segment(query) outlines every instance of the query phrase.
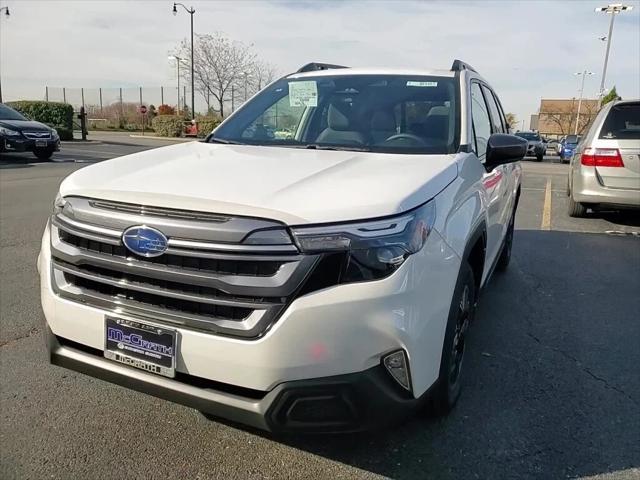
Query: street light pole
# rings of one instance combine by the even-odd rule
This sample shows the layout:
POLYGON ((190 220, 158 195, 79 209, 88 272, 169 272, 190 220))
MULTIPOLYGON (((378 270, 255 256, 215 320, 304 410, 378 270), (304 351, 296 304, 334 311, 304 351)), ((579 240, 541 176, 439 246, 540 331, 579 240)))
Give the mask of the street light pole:
POLYGON ((593 75, 593 73, 586 70, 582 72, 578 72, 573 75, 582 75, 580 93, 577 111, 576 122, 574 133, 574 135, 578 135, 579 122, 581 107, 583 96, 584 87, 585 79, 587 75, 593 75))
MULTIPOLYGON (((8 19, 10 17, 10 13, 8 5, 4 7, 0 7, 0 15, 4 10, 5 17, 8 19)), ((0 81, 0 103, 2 103, 2 97, 1 78, 0 81)), ((1 51, 0 53, 0 60, 1 58, 1 51)), ((0 69, 1 71, 1 67, 0 69)))
POLYGON ((607 43, 605 56, 603 70, 600 87, 598 99, 599 104, 601 104, 604 93, 606 74, 607 68, 614 23, 615 15, 622 12, 632 10, 634 6, 630 6, 619 4, 609 4, 608 6, 595 8, 595 12, 604 12, 611 15, 611 17, 607 39, 607 43))
POLYGON ((175 16, 177 13, 177 6, 181 6, 186 12, 190 14, 190 26, 191 42, 190 46, 191 52, 191 116, 192 120, 195 119, 195 101, 194 78, 194 22, 193 18, 195 11, 194 7, 188 8, 184 4, 180 3, 174 3, 172 12, 175 16))

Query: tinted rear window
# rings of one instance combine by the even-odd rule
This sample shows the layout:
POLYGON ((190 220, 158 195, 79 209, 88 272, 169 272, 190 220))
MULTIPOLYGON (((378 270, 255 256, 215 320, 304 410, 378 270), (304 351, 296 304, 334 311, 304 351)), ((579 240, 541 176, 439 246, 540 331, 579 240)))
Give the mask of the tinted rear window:
POLYGON ((579 136, 574 135, 570 135, 566 137, 566 139, 565 143, 570 144, 575 144, 579 143, 579 136))
POLYGON ((640 139, 640 103, 634 103, 622 104, 613 106, 607 117, 600 132, 599 138, 604 139, 640 139))

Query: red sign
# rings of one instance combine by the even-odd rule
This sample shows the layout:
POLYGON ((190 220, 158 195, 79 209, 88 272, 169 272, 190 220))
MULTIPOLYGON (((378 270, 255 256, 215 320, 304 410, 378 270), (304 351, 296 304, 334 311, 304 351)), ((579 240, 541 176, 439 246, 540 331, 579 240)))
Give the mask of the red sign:
POLYGON ((139 108, 139 112, 143 115, 145 115, 147 112, 147 107, 144 105, 140 105, 139 108))

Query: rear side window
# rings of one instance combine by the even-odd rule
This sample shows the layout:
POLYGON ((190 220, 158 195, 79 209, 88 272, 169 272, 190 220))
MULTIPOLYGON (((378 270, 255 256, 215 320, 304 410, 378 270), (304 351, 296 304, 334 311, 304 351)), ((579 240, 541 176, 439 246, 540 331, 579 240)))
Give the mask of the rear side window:
POLYGON ((483 85, 482 88, 487 104, 488 104, 491 116, 492 130, 493 133, 504 133, 504 129, 497 105, 493 95, 491 91, 483 85))
POLYGON ((640 139, 640 103, 632 103, 622 104, 612 107, 601 129, 599 139, 640 139))
POLYGON ((491 122, 482 92, 479 84, 474 82, 471 85, 472 115, 477 157, 481 159, 485 156, 489 137, 491 134, 491 122))

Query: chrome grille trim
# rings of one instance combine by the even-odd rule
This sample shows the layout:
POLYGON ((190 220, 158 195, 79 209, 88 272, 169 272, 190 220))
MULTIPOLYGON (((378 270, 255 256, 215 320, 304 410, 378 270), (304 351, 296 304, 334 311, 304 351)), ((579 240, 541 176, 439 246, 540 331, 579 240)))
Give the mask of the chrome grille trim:
POLYGON ((281 305, 280 303, 266 302, 253 302, 238 300, 230 300, 195 294, 184 293, 153 285, 145 284, 94 273, 89 273, 73 266, 64 265, 54 261, 53 266, 54 269, 103 284, 156 295, 161 295, 177 299, 210 304, 256 309, 264 309, 270 307, 281 305))
POLYGON ((22 133, 26 138, 33 139, 44 139, 46 140, 51 139, 51 132, 43 131, 23 131, 22 133))
POLYGON ((231 217, 214 214, 198 212, 193 212, 184 210, 140 205, 99 200, 90 200, 89 202, 92 207, 102 209, 119 211, 143 216, 146 215, 157 217, 170 217, 190 220, 207 221, 221 223, 228 222, 231 217))
MULTIPOLYGON (((102 201, 77 197, 66 197, 67 204, 51 217, 51 272, 54 291, 62 298, 116 313, 133 315, 204 332, 250 339, 258 338, 266 332, 297 294, 321 256, 300 254, 294 244, 259 245, 243 244, 243 240, 258 231, 279 229, 286 232, 281 224, 268 220, 230 217, 225 221, 205 221, 209 215, 180 211, 174 215, 164 210, 126 204, 121 208, 116 202, 108 202, 105 209, 102 201), (121 236, 128 227, 142 225, 158 229, 168 237, 168 250, 157 258, 141 258, 125 248, 121 236), (219 240, 235 238, 236 242, 219 240)), ((289 237, 279 233, 273 236, 281 243, 289 237)))
POLYGON ((61 271, 52 268, 52 284, 57 294, 64 298, 74 301, 79 301, 90 306, 107 310, 115 314, 122 313, 128 313, 146 318, 152 316, 154 320, 162 321, 175 325, 213 333, 224 333, 224 330, 232 330, 238 332, 248 332, 255 328, 267 315, 268 310, 255 310, 246 318, 240 321, 236 321, 224 319, 214 319, 186 313, 176 313, 137 302, 92 292, 76 287, 66 281, 61 271))

